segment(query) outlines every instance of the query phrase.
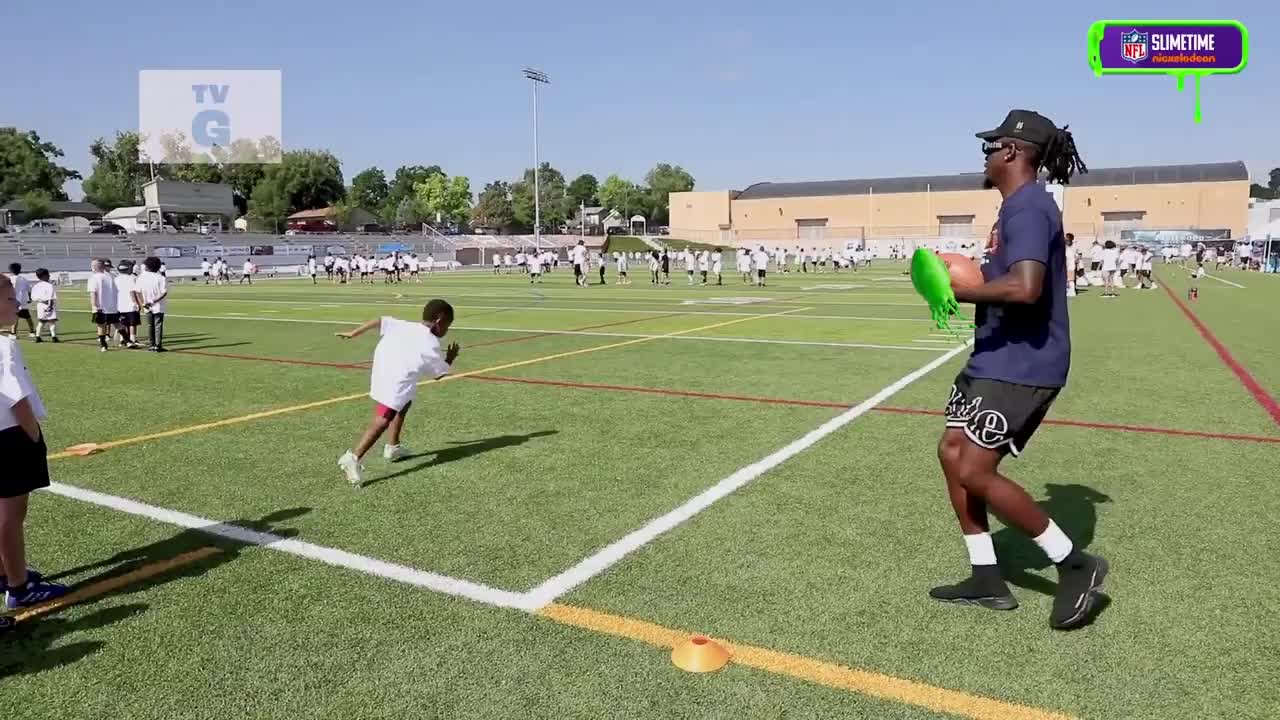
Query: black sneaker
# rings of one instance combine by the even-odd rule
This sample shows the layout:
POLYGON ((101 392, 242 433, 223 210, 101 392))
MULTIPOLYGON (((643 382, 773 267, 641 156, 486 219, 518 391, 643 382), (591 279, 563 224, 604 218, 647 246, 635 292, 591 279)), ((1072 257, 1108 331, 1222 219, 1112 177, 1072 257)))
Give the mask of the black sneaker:
POLYGON ((1077 551, 1058 565, 1059 582, 1050 619, 1051 628, 1062 630, 1073 629, 1087 623, 1099 603, 1099 592, 1109 568, 1107 561, 1101 557, 1077 551))
POLYGON ((959 583, 931 588, 929 594, 933 599, 949 603, 975 605, 996 610, 1012 610, 1018 608, 1018 603, 999 574, 995 566, 990 566, 995 572, 983 573, 975 568, 974 574, 959 583))

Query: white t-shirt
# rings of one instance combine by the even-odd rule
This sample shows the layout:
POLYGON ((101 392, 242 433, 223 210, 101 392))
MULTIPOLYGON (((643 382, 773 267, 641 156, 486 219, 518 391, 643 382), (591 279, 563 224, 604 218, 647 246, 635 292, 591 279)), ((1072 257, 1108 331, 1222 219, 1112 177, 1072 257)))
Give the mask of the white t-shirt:
POLYGON ((317 275, 317 264, 315 258, 310 258, 308 261, 308 270, 309 274, 313 275, 317 275))
POLYGON ((740 250, 737 255, 736 262, 738 272, 744 273, 749 271, 750 268, 749 263, 749 257, 746 252, 740 250))
POLYGON ((167 299, 159 299, 167 294, 167 280, 163 275, 145 270, 136 282, 136 289, 140 294, 145 304, 151 305, 150 311, 154 314, 162 314, 166 312, 167 304, 167 299))
POLYGON ((110 314, 117 313, 117 289, 112 276, 104 272, 94 272, 87 283, 87 291, 90 296, 91 310, 95 312, 104 312, 110 314), (96 293, 96 302, 94 298, 96 293))
POLYGON ((12 428, 19 424, 12 410, 14 405, 25 399, 29 401, 33 413, 37 420, 46 418, 46 411, 29 373, 16 337, 4 334, 0 339, 0 430, 12 428))
POLYGON ((332 267, 335 262, 335 258, 331 255, 326 255, 323 262, 326 267, 332 267))
POLYGON ((628 260, 627 255, 624 253, 618 256, 616 260, 616 268, 619 273, 628 272, 628 260))
POLYGON ((580 265, 585 266, 587 254, 586 249, 584 245, 576 245, 572 250, 572 263, 575 265, 580 265))
POLYGON ((757 250, 751 257, 754 269, 758 271, 767 269, 769 255, 763 251, 757 250))
POLYGON ((44 281, 38 281, 32 287, 30 293, 30 300, 36 306, 37 314, 37 320, 50 321, 57 319, 57 290, 51 283, 44 281))
POLYGON ((723 266, 722 261, 722 253, 718 251, 711 254, 712 271, 718 274, 722 271, 723 266))
POLYGON ((1103 272, 1117 271, 1118 267, 1119 258, 1120 252, 1114 248, 1104 248, 1100 254, 1103 272))
POLYGON ((536 254, 532 254, 528 256, 527 261, 528 267, 530 274, 541 274, 542 270, 542 258, 536 254))
POLYGON ((496 254, 492 258, 492 263, 494 267, 499 267, 501 264, 501 256, 496 254))
POLYGON ((648 264, 651 272, 656 272, 659 268, 659 261, 657 257, 650 255, 648 264))
POLYGON ((243 265, 243 273, 247 275, 252 274, 254 267, 253 263, 247 259, 243 265))
POLYGON ((698 267, 700 271, 707 272, 710 268, 710 260, 709 253, 703 250, 698 257, 698 267))
POLYGON ((428 255, 426 259, 423 263, 427 271, 431 271, 434 265, 434 256, 428 255))
POLYGON ((207 260, 203 260, 201 264, 201 269, 204 274, 209 274, 211 270, 211 264, 207 260))
POLYGON ((399 411, 416 396, 417 386, 424 375, 434 379, 446 375, 451 367, 446 363, 440 341, 425 324, 383 316, 380 326, 380 339, 375 349, 371 375, 370 397, 376 402, 399 411))
POLYGON ((23 276, 6 273, 11 280, 15 290, 15 294, 17 301, 18 309, 25 309, 30 302, 31 283, 23 276))
POLYGON ((114 279, 117 296, 117 313, 129 313, 138 311, 138 307, 134 301, 132 293, 136 285, 136 280, 132 275, 126 274, 119 274, 114 279))
POLYGON ((419 260, 415 257, 411 257, 407 260, 409 272, 419 272, 419 260))

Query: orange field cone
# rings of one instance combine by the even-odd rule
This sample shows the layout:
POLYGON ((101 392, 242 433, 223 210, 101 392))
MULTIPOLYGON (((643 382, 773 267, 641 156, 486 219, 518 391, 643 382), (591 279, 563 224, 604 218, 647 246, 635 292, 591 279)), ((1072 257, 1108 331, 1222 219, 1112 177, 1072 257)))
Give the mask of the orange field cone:
POLYGON ((672 663, 684 671, 699 673, 716 671, 725 666, 730 658, 729 653, 725 647, 704 636, 695 636, 675 645, 672 654, 672 663))
POLYGON ((101 449, 99 445, 95 443, 82 443, 84 444, 75 445, 66 449, 66 452, 80 456, 86 456, 97 452, 101 449))

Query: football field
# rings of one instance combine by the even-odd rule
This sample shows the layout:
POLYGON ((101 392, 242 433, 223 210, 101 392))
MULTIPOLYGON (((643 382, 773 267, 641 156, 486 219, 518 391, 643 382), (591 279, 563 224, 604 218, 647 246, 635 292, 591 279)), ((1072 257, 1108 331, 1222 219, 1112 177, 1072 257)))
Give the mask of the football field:
POLYGON ((33 497, 27 538, 32 565, 78 590, 71 603, 30 614, 0 640, 0 718, 638 718, 1150 718, 1274 718, 1280 705, 1280 552, 1274 519, 1280 515, 1280 277, 1222 271, 1200 281, 1200 300, 1186 301, 1186 270, 1158 265, 1160 288, 1103 300, 1096 291, 1071 299, 1072 378, 1024 455, 1004 464, 1075 540, 1109 559, 1108 604, 1092 625, 1064 634, 1047 626, 1056 572, 1030 539, 993 522, 998 557, 1022 607, 1007 614, 932 602, 926 590, 968 574, 967 557, 935 455, 950 384, 968 356, 968 338, 933 329, 900 264, 881 263, 857 272, 773 275, 764 289, 726 275, 724 286, 651 285, 640 267, 631 286, 576 287, 563 268, 533 287, 523 276, 453 271, 393 286, 283 280, 220 287, 172 282, 164 354, 97 348, 82 288, 61 290, 63 344, 21 342, 45 403, 54 487, 33 497), (384 314, 415 320, 430 297, 447 298, 458 312, 449 338, 463 345, 452 376, 422 385, 404 431, 412 458, 384 464, 379 445, 366 457, 366 486, 353 489, 335 463, 370 421, 369 370, 376 334, 344 342, 333 335, 384 314), (703 633, 729 646, 731 663, 715 674, 686 674, 669 662, 673 643, 703 633), (101 447, 86 457, 64 450, 87 442, 101 447))

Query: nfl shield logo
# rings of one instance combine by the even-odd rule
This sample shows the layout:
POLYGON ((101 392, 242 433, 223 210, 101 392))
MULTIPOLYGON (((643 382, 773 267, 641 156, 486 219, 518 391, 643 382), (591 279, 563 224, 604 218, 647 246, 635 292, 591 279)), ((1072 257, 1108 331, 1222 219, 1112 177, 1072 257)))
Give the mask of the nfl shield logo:
POLYGON ((1149 34, 1139 32, 1135 30, 1121 34, 1122 57, 1127 61, 1135 64, 1148 58, 1148 42, 1149 34))

